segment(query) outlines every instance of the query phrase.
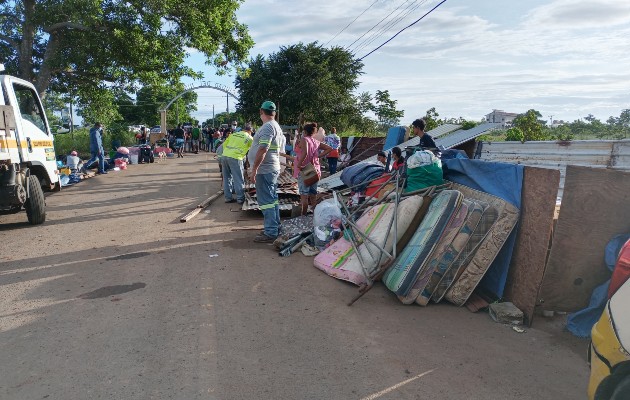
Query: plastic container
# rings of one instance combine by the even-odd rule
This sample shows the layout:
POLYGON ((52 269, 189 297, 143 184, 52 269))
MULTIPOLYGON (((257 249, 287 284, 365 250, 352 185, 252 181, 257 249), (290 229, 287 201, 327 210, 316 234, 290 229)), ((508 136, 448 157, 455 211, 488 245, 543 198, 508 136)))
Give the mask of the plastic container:
POLYGON ((130 159, 130 163, 133 164, 138 164, 138 154, 131 154, 129 155, 130 159))

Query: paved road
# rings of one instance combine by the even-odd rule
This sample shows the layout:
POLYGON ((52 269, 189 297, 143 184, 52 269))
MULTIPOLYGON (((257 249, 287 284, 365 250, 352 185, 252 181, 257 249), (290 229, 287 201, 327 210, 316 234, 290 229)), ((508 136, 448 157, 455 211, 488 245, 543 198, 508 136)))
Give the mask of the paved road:
POLYGON ((587 343, 562 332, 558 324, 541 318, 524 335, 492 322, 486 314, 475 314, 446 304, 427 307, 404 306, 379 285, 351 308, 344 304, 357 292, 355 287, 322 274, 302 254, 280 259, 269 245, 251 243, 255 231, 234 228, 261 226, 258 214, 233 213, 221 199, 189 223, 179 224, 180 215, 219 189, 217 165, 206 153, 149 165, 132 166, 127 171, 100 176, 48 197, 48 221, 41 227, 28 227, 25 214, 3 217, 0 226, 0 399, 7 399, 423 399, 584 399, 588 372, 585 357, 587 343))

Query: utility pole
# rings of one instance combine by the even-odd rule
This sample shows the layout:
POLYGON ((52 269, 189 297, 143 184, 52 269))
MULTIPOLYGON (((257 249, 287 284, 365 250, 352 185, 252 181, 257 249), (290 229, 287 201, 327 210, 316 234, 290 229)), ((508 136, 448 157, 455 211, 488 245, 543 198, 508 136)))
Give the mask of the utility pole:
POLYGON ((553 124, 553 115, 551 115, 549 116, 550 120, 550 128, 553 124))
POLYGON ((179 110, 178 103, 177 101, 175 102, 176 106, 176 124, 178 127, 179 123, 179 110))
POLYGON ((225 122, 229 125, 230 125, 229 116, 230 118, 229 112, 230 114, 229 107, 229 96, 226 92, 226 107, 227 117, 226 115, 227 121, 225 122))
POLYGON ((215 126, 215 107, 213 103, 212 110, 212 127, 214 130, 215 126))

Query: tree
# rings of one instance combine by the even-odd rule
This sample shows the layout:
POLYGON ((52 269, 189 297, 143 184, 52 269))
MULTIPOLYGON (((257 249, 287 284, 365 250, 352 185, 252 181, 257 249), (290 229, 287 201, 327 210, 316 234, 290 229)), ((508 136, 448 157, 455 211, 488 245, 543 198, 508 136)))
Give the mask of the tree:
POLYGON ((508 141, 517 141, 524 142, 524 135, 522 131, 518 128, 514 127, 507 130, 505 140, 508 141))
POLYGON ((404 115, 404 110, 397 110, 396 105, 397 101, 391 99, 388 90, 382 91, 378 89, 374 98, 376 103, 373 108, 374 111, 378 119, 379 124, 386 129, 399 124, 400 120, 404 115))
POLYGON ((423 118, 426 124, 425 127, 425 131, 429 131, 436 128, 438 126, 442 124, 442 122, 438 119, 439 115, 434 106, 426 111, 424 118, 423 118))
POLYGON ((545 135, 542 124, 539 119, 542 118, 541 113, 533 109, 529 109, 526 113, 518 115, 513 122, 513 126, 520 129, 523 133, 524 141, 535 141, 544 140, 546 135, 545 135))
POLYGON ((102 82, 129 89, 134 83, 156 84, 186 76, 200 76, 184 64, 187 48, 197 49, 207 57, 208 63, 215 65, 220 72, 227 70, 229 63, 242 63, 253 44, 246 26, 237 22, 236 13, 241 0, 190 0, 184 3, 177 0, 168 0, 148 2, 133 0, 87 1, 17 0, 0 2, 0 51, 9 72, 35 84, 40 96, 44 98, 50 86, 57 92, 79 91, 92 94, 103 89, 102 82))
MULTIPOLYGON (((161 107, 165 106, 175 97, 184 91, 184 86, 180 83, 176 83, 172 85, 148 85, 141 88, 136 95, 136 101, 135 114, 138 121, 149 126, 160 125, 160 115, 159 111, 161 107)), ((192 91, 186 93, 172 104, 167 111, 167 125, 173 127, 180 123, 193 120, 191 113, 196 110, 197 94, 192 91)))
POLYGON ((323 125, 336 126, 342 131, 353 119, 359 118, 357 102, 352 93, 359 86, 358 77, 362 72, 363 64, 355 60, 350 52, 340 47, 325 48, 316 42, 308 44, 301 43, 294 45, 281 47, 279 51, 270 55, 266 58, 261 55, 251 59, 246 70, 240 70, 234 85, 240 90, 240 101, 236 108, 247 120, 255 120, 259 118, 259 107, 264 100, 269 99, 275 102, 279 109, 279 118, 282 124, 299 124, 309 120, 318 122, 323 125))

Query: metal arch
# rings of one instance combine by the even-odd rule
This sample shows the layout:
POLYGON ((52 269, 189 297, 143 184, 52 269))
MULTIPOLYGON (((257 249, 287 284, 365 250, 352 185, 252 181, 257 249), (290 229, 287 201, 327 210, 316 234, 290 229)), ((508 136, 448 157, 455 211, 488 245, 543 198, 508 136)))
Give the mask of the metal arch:
POLYGON ((233 93, 233 89, 227 87, 223 85, 217 83, 207 82, 202 82, 199 84, 194 84, 194 83, 187 85, 186 89, 178 95, 171 100, 166 106, 162 107, 159 111, 167 111, 170 106, 178 99, 184 95, 184 94, 197 89, 208 88, 217 90, 225 93, 233 98, 237 101, 239 101, 239 97, 233 93))

